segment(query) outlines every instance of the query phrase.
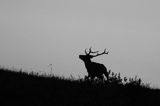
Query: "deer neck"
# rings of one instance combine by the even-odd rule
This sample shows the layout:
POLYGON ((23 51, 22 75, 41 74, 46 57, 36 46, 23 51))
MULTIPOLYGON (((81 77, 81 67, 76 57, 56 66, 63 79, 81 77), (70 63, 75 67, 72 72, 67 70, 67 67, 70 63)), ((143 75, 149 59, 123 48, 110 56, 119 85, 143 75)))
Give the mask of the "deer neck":
POLYGON ((86 61, 84 61, 86 68, 89 66, 91 66, 89 65, 93 62, 90 60, 86 61))

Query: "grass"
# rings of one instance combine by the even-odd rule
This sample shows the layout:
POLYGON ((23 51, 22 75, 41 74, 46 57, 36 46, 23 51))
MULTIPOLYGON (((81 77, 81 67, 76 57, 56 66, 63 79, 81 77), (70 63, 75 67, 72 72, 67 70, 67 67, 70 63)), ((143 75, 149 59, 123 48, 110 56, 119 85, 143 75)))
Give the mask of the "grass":
POLYGON ((93 81, 81 79, 65 78, 56 76, 52 76, 38 75, 38 73, 26 73, 21 71, 17 71, 1 68, 0 71, 0 106, 7 105, 5 106, 12 105, 17 105, 30 106, 32 105, 37 106, 41 106, 41 105, 45 106, 49 105, 58 106, 69 106, 73 105, 78 106, 90 106, 88 105, 95 106, 143 106, 141 105, 147 106, 160 105, 160 100, 159 102, 160 94, 160 90, 151 88, 143 83, 142 83, 141 79, 137 78, 138 77, 132 78, 121 78, 120 74, 111 73, 109 81, 103 81, 95 80, 93 81))

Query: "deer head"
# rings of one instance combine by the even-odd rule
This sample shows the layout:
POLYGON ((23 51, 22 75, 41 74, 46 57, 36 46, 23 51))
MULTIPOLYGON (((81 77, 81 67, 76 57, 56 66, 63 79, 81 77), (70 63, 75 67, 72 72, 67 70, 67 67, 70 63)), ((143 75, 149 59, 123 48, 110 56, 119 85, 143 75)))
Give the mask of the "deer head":
POLYGON ((91 50, 91 46, 88 53, 87 53, 87 49, 85 49, 85 55, 79 55, 79 58, 85 62, 91 62, 91 58, 96 57, 104 54, 108 54, 109 53, 109 51, 108 52, 106 52, 106 49, 102 53, 99 53, 99 51, 95 51, 94 52, 91 50), (96 55, 91 55, 91 53, 96 55), (95 53, 96 53, 96 54, 95 53))

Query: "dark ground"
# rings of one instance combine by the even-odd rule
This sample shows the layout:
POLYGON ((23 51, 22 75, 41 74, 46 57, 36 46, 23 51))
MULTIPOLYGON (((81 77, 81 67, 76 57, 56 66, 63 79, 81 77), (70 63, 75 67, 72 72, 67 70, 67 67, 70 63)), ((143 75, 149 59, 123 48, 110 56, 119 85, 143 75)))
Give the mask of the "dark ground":
POLYGON ((94 82, 83 80, 65 79, 58 77, 52 77, 38 76, 33 74, 29 74, 21 72, 17 72, 6 69, 0 69, 0 106, 11 106, 15 105, 28 106, 69 106, 73 105, 76 106, 160 106, 160 90, 158 89, 154 89, 146 87, 141 85, 126 84, 117 84, 110 82, 105 81, 105 82, 94 82))

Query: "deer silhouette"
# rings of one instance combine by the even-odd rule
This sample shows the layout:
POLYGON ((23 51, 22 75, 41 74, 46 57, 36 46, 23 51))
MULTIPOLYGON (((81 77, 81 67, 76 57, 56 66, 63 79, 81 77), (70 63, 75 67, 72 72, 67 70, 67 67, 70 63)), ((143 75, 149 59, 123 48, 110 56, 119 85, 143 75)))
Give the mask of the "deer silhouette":
POLYGON ((88 54, 87 51, 87 49, 85 49, 85 54, 87 55, 79 55, 79 57, 84 63, 88 73, 88 74, 89 75, 84 78, 88 79, 90 78, 91 80, 95 78, 96 77, 103 80, 104 78, 104 74, 106 77, 108 81, 109 78, 110 71, 111 70, 107 71, 107 68, 102 64, 94 62, 91 61, 92 58, 95 57, 105 54, 108 54, 109 52, 106 53, 106 49, 103 51, 105 52, 99 53, 99 51, 97 51, 93 52, 90 47, 88 54), (91 55, 92 52, 93 54, 98 53, 95 55, 91 55))

